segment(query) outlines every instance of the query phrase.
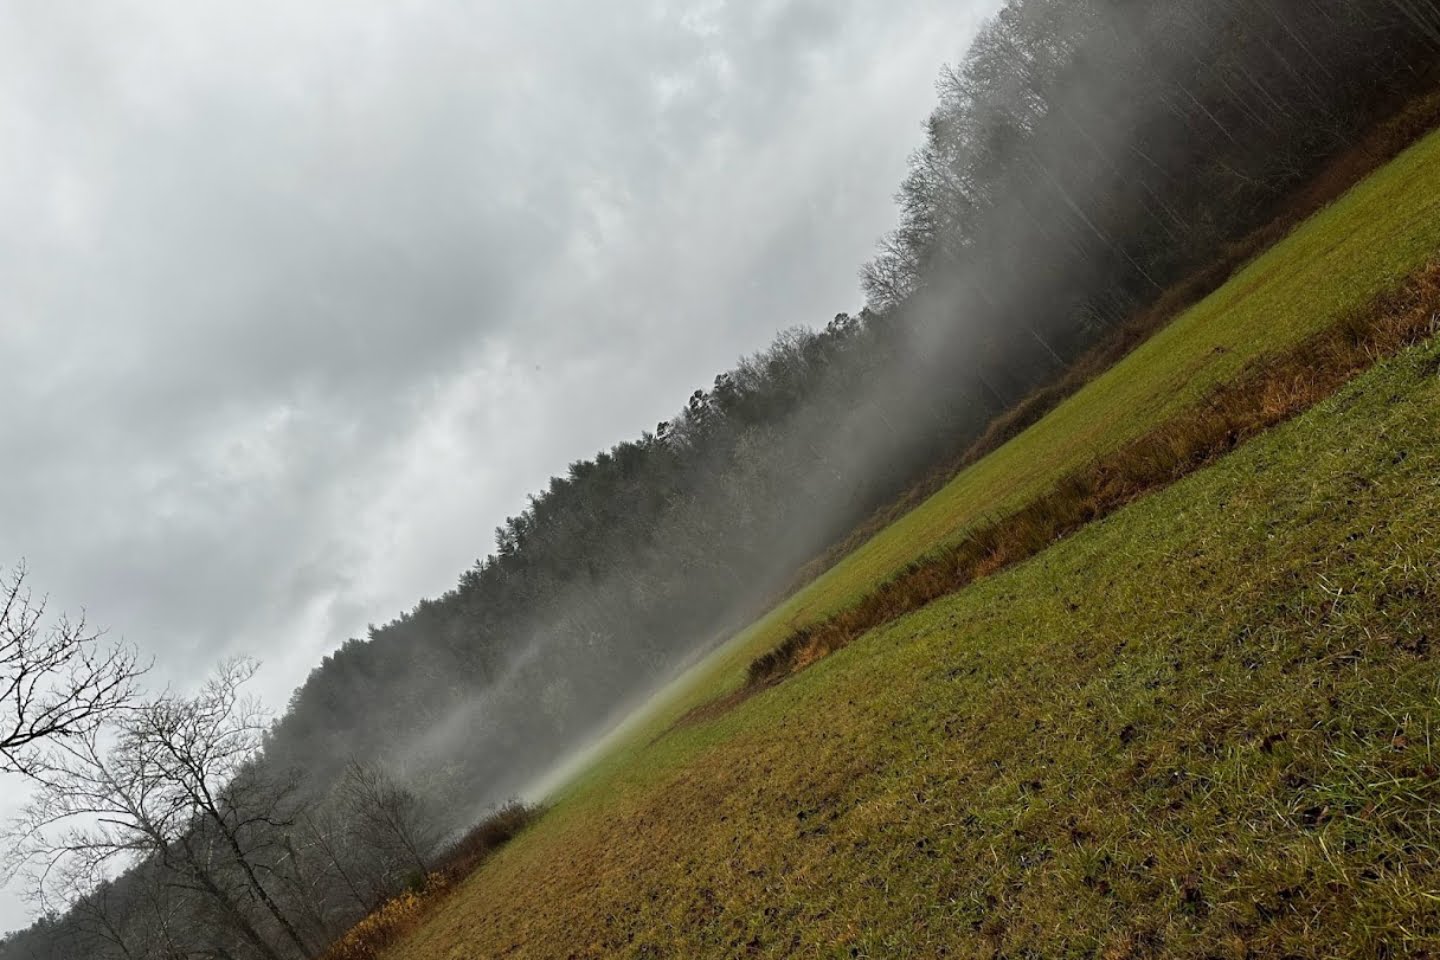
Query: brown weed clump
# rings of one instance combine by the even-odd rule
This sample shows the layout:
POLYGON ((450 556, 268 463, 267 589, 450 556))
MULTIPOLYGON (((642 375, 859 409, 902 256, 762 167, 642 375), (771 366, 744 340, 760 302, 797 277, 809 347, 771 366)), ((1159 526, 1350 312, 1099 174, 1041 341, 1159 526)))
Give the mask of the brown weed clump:
POLYGON ((541 808, 513 801, 488 816, 442 852, 435 866, 417 889, 408 890, 388 900, 356 924, 325 951, 320 960, 378 960, 382 953, 412 930, 462 881, 539 816, 541 808))
POLYGON ((443 851, 438 860, 437 870, 455 882, 466 877, 495 852, 509 842, 539 816, 540 808, 527 805, 519 801, 512 801, 491 814, 443 851))
POLYGON ((376 960, 383 950, 396 942, 419 923, 429 909, 450 888, 450 884, 441 874, 431 874, 419 891, 407 891, 387 901, 356 924, 328 949, 323 956, 323 960, 376 960))
POLYGON ((963 541, 917 561, 852 606, 820 622, 798 628, 773 649, 753 660, 748 669, 748 692, 773 684, 854 640, 866 632, 1044 550, 1047 546, 1147 493, 1170 484, 1226 454, 1247 439, 1298 414, 1337 391, 1347 380, 1381 360, 1440 331, 1440 260, 1417 272, 1400 290, 1387 294, 1283 354, 1258 361, 1237 379, 1214 389, 1197 407, 1059 481, 1053 489, 1009 515, 969 532, 963 541))

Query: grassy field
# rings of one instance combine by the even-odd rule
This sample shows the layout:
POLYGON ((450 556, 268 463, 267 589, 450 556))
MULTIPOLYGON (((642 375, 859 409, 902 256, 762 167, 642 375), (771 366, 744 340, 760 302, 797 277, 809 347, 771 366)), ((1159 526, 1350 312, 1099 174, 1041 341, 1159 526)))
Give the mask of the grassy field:
POLYGON ((771 623, 813 618, 850 603, 856 595, 924 553, 950 541, 988 514, 1007 512, 1093 456, 1115 448, 1155 427, 1260 356, 1284 349, 1366 303, 1440 251, 1440 137, 1430 137, 1240 272, 1230 283, 1140 346, 1136 351, 1024 434, 967 470, 924 504, 892 525, 770 616, 771 623))
POLYGON ((572 795, 646 761, 643 746, 685 711, 741 685, 750 659, 776 645, 795 626, 816 621, 856 601, 866 591, 920 557, 955 540, 988 517, 1011 511, 1093 456, 1118 448, 1177 414, 1261 358, 1289 348, 1393 287, 1440 250, 1440 136, 1438 132, 1420 142, 1237 274, 1227 285, 1184 314, 1023 434, 957 476, 951 483, 742 633, 666 692, 570 789, 572 795))
POLYGON ((501 854, 394 956, 429 960, 477 956, 876 956, 1024 956, 1218 955, 1371 956, 1440 939, 1440 743, 1440 674, 1433 659, 1440 626, 1440 353, 1430 347, 1375 370, 1335 398, 1223 461, 1016 568, 877 632, 707 726, 677 730, 650 748, 673 773, 643 790, 617 790, 586 816, 555 816, 501 854))
POLYGON ((1431 639, 1440 639, 1440 484, 1440 380, 1434 351, 1411 352, 1215 466, 1098 524, 1030 561, 880 630, 713 722, 665 732, 677 714, 742 682, 744 664, 792 626, 844 607, 877 582, 991 514, 1008 512, 1090 457, 1145 433, 1261 357, 1287 348, 1388 289, 1440 250, 1440 138, 1430 137, 1303 227, 1016 440, 979 463, 709 660, 561 797, 555 809, 474 877, 393 955, 399 960, 493 956, 1247 956, 1409 956, 1440 933, 1440 864, 1435 817, 1440 781, 1432 735, 1440 710, 1431 639))

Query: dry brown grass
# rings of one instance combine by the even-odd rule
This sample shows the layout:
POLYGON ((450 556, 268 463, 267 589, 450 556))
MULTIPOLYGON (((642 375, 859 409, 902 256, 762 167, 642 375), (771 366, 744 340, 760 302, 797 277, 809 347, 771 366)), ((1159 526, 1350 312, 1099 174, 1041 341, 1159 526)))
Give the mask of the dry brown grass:
POLYGON ((742 692, 695 711, 693 720, 733 706, 748 693, 776 683, 875 628, 1042 551, 1053 542, 1204 466, 1257 434, 1313 406, 1379 360, 1436 333, 1440 320, 1440 261, 1435 261, 1402 286, 1284 354, 1256 365, 1239 378, 1214 390, 1198 407, 1063 479, 1051 490, 1010 515, 972 530, 963 541, 917 562, 845 610, 825 620, 800 628, 749 665, 747 686, 742 692))
POLYGON ((375 960, 382 952, 416 927, 450 888, 450 884, 440 874, 431 874, 421 889, 406 891, 384 903, 349 930, 322 955, 322 960, 375 960))

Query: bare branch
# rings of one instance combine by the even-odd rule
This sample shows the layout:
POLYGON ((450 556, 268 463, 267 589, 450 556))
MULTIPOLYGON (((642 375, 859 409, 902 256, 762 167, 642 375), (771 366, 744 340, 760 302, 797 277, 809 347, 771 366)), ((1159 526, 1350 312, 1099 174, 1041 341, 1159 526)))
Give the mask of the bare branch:
POLYGON ((23 563, 0 575, 0 771, 39 777, 45 762, 41 750, 46 743, 85 737, 106 719, 132 702, 138 680, 146 670, 133 648, 122 644, 103 644, 99 633, 89 628, 83 615, 76 619, 61 616, 48 623, 46 597, 35 597, 26 583, 28 571, 23 563))

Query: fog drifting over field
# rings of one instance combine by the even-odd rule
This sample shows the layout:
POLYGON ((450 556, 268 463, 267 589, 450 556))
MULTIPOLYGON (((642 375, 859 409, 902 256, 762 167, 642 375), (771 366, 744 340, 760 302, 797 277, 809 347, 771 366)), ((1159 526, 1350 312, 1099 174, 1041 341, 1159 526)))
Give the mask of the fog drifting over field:
MULTIPOLYGON (((895 218, 890 196, 934 98, 932 82, 998 0, 778 0, 596 4, 567 0, 198 4, 184 0, 59 0, 0 6, 0 451, 0 565, 27 558, 35 586, 156 658, 152 685, 191 686, 222 656, 246 652, 265 660, 259 692, 276 708, 326 651, 451 584, 490 544, 490 530, 564 465, 672 415, 690 392, 782 328, 859 306, 854 272, 895 218)), ((0 928, 20 925, 25 914, 11 890, 0 903, 0 928)))

